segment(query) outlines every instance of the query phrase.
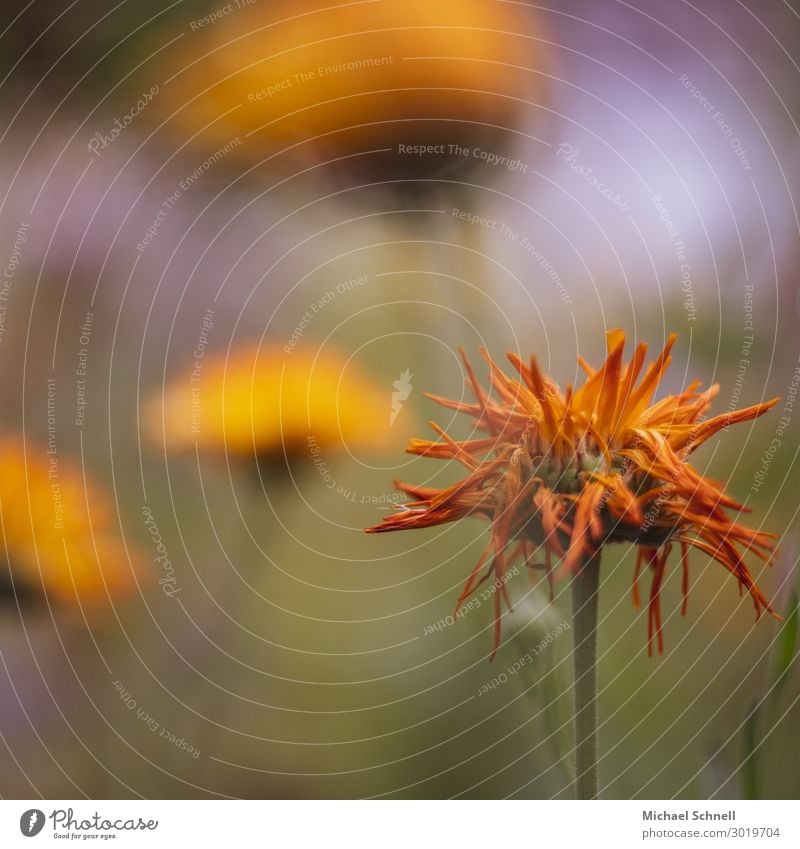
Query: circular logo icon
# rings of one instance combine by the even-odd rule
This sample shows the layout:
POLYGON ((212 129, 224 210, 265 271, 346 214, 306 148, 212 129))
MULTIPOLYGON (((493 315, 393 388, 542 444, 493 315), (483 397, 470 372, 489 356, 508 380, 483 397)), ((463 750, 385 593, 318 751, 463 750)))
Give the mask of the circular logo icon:
POLYGON ((24 812, 20 818, 20 829, 23 835, 30 837, 38 835, 44 826, 45 822, 45 816, 42 810, 36 809, 31 809, 24 812))

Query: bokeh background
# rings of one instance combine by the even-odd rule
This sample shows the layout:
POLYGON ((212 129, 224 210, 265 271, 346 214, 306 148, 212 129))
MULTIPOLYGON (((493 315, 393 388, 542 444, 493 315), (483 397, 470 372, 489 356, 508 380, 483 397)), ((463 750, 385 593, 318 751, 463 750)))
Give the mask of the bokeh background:
POLYGON ((451 421, 423 393, 461 396, 464 376, 455 351, 534 354, 561 384, 578 379, 577 356, 596 361, 611 327, 658 348, 672 330, 679 334, 674 364, 660 391, 677 391, 695 377, 720 384, 717 413, 781 395, 778 411, 723 435, 696 455, 697 465, 753 508, 752 522, 779 536, 780 557, 759 579, 785 620, 753 622, 752 607, 720 565, 694 556, 688 616, 681 617, 678 569, 664 589, 666 652, 647 658, 645 614, 629 604, 633 552, 615 546, 605 555, 600 628, 601 778, 607 798, 797 798, 800 780, 794 741, 800 725, 796 578, 800 402, 794 403, 799 364, 800 6, 794 2, 565 0, 561 2, 365 0, 119 2, 14 0, 0 19, 0 305, 1 409, 8 483, 0 486, 5 550, 0 639, 0 793, 5 797, 567 797, 570 783, 570 638, 567 630, 514 675, 507 670, 569 618, 568 591, 559 585, 554 602, 522 573, 508 585, 516 607, 503 621, 503 645, 491 665, 491 601, 452 623, 448 618, 486 530, 477 522, 383 538, 362 534, 393 501, 392 479, 453 481, 455 471, 402 453, 407 438, 451 421), (61 551, 78 534, 100 590, 61 551), (50 457, 58 458, 63 498, 39 478, 50 457), (223 403, 233 421, 223 427, 214 415, 223 403))

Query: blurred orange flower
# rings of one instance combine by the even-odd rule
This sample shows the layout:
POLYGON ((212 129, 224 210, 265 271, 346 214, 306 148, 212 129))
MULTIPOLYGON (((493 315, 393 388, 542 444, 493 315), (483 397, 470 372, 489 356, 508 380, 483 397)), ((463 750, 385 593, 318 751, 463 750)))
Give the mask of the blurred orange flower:
POLYGON ((43 593, 56 602, 67 605, 95 606, 129 594, 136 585, 132 556, 119 532, 110 495, 95 484, 86 480, 82 470, 45 451, 43 447, 18 438, 6 437, 0 440, 0 529, 7 570, 5 580, 19 598, 28 592, 43 593))
POLYGON ((703 476, 686 461, 689 454, 722 428, 763 415, 777 400, 711 418, 705 417, 719 386, 698 392, 699 381, 653 404, 653 395, 670 362, 675 336, 671 336, 660 356, 643 371, 648 346, 640 344, 627 364, 623 363, 624 334, 616 329, 608 333, 608 358, 598 371, 579 361, 588 376, 581 388, 562 391, 542 373, 534 356, 527 365, 512 353, 507 357, 522 379, 507 377, 483 350, 496 400, 482 388, 465 357, 464 362, 475 403, 468 403, 430 396, 447 408, 468 414, 485 436, 456 442, 434 424, 441 441, 411 440, 409 453, 458 462, 469 471, 466 477, 444 490, 398 483, 397 487, 412 498, 369 533, 435 526, 475 514, 491 521, 491 539, 468 579, 456 608, 484 579, 495 579, 495 652, 500 638, 501 597, 508 603, 504 579, 510 560, 521 558, 531 567, 536 549, 544 551, 543 569, 549 579, 578 572, 607 542, 631 542, 639 547, 633 590, 634 603, 638 605, 638 577, 643 563, 650 567, 652 578, 649 605, 648 649, 652 652, 652 639, 663 650, 659 593, 673 544, 680 544, 685 613, 689 548, 697 548, 723 565, 752 597, 757 618, 763 610, 775 613, 757 586, 742 556, 747 551, 770 563, 773 536, 740 524, 726 512, 748 510, 725 493, 722 485, 703 476), (561 558, 555 573, 552 558, 561 558))
POLYGON ((238 349, 224 357, 207 357, 199 370, 172 381, 159 396, 151 399, 145 412, 145 423, 151 438, 173 450, 194 450, 195 446, 210 451, 278 459, 307 451, 311 439, 317 447, 335 450, 352 449, 379 449, 387 444, 387 424, 389 413, 389 396, 350 361, 330 350, 322 352, 295 350, 288 354, 277 345, 260 347, 254 345, 238 349))
POLYGON ((540 103, 545 78, 542 59, 544 39, 539 40, 531 10, 493 0, 394 0, 316 3, 282 0, 241 5, 213 20, 198 19, 166 55, 171 66, 163 71, 168 80, 154 101, 155 109, 185 136, 194 136, 212 150, 241 137, 233 155, 259 162, 273 150, 309 139, 317 156, 336 157, 389 147, 389 160, 419 171, 442 167, 443 153, 398 156, 398 144, 468 143, 497 138, 502 131, 519 129, 524 103, 540 103))

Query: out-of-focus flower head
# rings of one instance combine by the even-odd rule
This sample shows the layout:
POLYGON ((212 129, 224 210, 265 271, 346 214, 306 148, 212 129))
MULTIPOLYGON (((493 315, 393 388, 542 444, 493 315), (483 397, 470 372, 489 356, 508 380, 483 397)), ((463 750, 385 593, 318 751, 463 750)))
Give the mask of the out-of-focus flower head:
POLYGON ((46 595, 55 604, 88 608, 112 602, 132 593, 136 587, 134 552, 129 550, 119 532, 112 496, 94 483, 87 481, 82 471, 60 457, 47 453, 42 446, 15 437, 3 437, 0 441, 0 538, 4 554, 3 583, 18 598, 46 595))
POLYGON ((478 144, 497 156, 506 153, 522 123, 522 115, 542 103, 545 78, 544 47, 530 9, 496 0, 394 0, 312 3, 305 0, 246 3, 212 20, 194 21, 184 36, 164 53, 166 79, 150 113, 168 121, 166 128, 213 151, 239 138, 231 155, 254 163, 296 143, 316 161, 355 156, 345 167, 401 176, 426 176, 455 163, 476 164, 472 154, 478 144), (469 149, 467 154, 449 150, 450 143, 469 149), (446 149, 426 150, 428 146, 445 145, 446 149))
POLYGON ((671 360, 674 334, 658 357, 645 368, 647 345, 641 342, 628 363, 623 363, 624 334, 618 330, 607 333, 608 357, 598 371, 579 360, 588 377, 580 388, 563 391, 542 373, 534 356, 527 365, 515 353, 507 356, 520 378, 507 377, 485 352, 494 397, 481 386, 465 356, 464 363, 475 402, 468 403, 431 396, 444 407, 471 415, 481 436, 456 442, 434 423, 440 441, 411 440, 409 453, 459 462, 469 474, 444 490, 398 483, 397 487, 412 498, 368 533, 429 527, 476 515, 491 521, 490 540, 468 579, 456 609, 484 579, 495 579, 495 652, 500 638, 501 599, 509 603, 504 580, 511 561, 522 558, 527 565, 543 569, 552 585, 553 579, 577 572, 607 542, 631 542, 639 547, 633 587, 634 604, 639 605, 638 580, 642 565, 649 566, 652 576, 648 614, 648 648, 651 653, 653 639, 663 652, 660 593, 668 558, 675 544, 680 547, 685 613, 688 588, 688 552, 694 547, 721 563, 751 596, 757 616, 764 610, 774 613, 742 558, 747 551, 770 563, 773 536, 741 524, 727 512, 748 509, 726 494, 722 485, 703 476, 686 460, 689 454, 724 427, 760 417, 779 399, 708 419, 705 415, 718 391, 717 384, 700 393, 697 380, 680 393, 653 403, 654 393, 671 360), (540 551, 544 563, 533 563, 540 551))
POLYGON ((145 416, 149 436, 173 450, 201 450, 278 460, 308 453, 310 439, 316 447, 332 450, 377 450, 387 445, 387 412, 390 395, 351 362, 328 347, 323 351, 295 349, 288 353, 278 345, 248 345, 223 356, 207 356, 198 372, 188 369, 148 403, 145 416))

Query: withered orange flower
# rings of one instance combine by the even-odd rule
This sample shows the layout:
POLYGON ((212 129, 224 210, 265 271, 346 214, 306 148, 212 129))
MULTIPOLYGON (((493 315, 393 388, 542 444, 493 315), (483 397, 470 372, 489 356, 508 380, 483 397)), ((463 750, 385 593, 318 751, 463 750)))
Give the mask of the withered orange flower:
POLYGON ((598 371, 578 359, 587 377, 581 388, 562 391, 540 369, 535 356, 527 366, 515 353, 507 356, 520 378, 506 376, 485 350, 480 351, 489 366, 491 391, 484 390, 462 351, 467 381, 475 398, 474 404, 429 396, 446 408, 470 415, 480 436, 461 441, 452 440, 438 425, 431 423, 441 441, 411 440, 408 453, 460 462, 469 472, 460 482, 443 489, 395 484, 412 499, 367 532, 374 533, 435 526, 473 515, 491 521, 490 540, 466 582, 456 608, 485 580, 495 578, 494 656, 499 645, 502 601, 510 605, 503 578, 513 560, 521 558, 527 566, 543 569, 553 590, 553 579, 578 572, 607 542, 631 542, 639 547, 633 583, 633 604, 639 605, 638 580, 643 564, 652 572, 648 614, 648 651, 652 654, 653 640, 663 652, 660 592, 672 546, 680 544, 684 614, 688 595, 688 553, 694 547, 722 564, 752 597, 757 619, 764 610, 776 615, 745 564, 743 554, 750 551, 766 563, 771 562, 773 535, 749 528, 727 514, 749 510, 724 492, 724 486, 703 476, 686 461, 689 454, 724 427, 760 417, 780 399, 709 418, 705 417, 719 385, 700 392, 697 380, 680 393, 653 403, 653 396, 670 363, 675 334, 670 336, 661 354, 645 368, 646 343, 639 344, 628 364, 623 363, 624 333, 614 329, 607 334, 608 356, 598 371), (533 557, 541 549, 544 564, 534 564, 533 557))

